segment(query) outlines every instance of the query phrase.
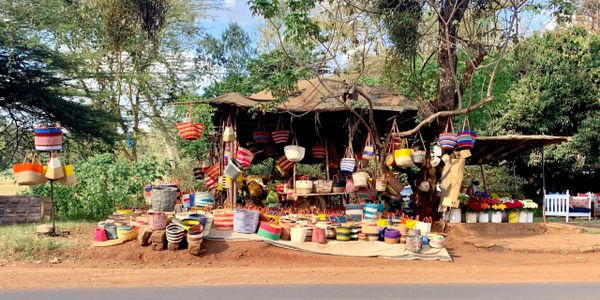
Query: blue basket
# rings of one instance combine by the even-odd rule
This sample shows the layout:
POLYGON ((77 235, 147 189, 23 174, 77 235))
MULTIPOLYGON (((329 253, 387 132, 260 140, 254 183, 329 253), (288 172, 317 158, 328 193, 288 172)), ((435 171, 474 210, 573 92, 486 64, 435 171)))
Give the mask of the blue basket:
POLYGON ((256 233, 258 227, 260 214, 259 212, 243 209, 234 209, 233 228, 234 231, 240 233, 256 233))

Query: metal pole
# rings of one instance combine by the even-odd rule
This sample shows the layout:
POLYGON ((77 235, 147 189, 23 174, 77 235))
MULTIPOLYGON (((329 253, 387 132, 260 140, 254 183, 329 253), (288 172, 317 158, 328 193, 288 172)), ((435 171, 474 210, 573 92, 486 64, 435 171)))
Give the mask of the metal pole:
POLYGON ((50 180, 51 192, 52 211, 51 214, 52 223, 52 227, 50 233, 52 236, 56 234, 55 217, 55 206, 54 193, 54 189, 53 180, 50 180))

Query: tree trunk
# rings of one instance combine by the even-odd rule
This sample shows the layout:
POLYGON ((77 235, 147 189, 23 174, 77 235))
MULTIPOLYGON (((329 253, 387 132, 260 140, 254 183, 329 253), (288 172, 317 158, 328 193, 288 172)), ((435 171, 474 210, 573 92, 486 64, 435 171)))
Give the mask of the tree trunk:
MULTIPOLYGON (((458 88, 457 84, 456 69, 457 65, 456 40, 458 25, 461 21, 468 6, 470 0, 445 0, 441 2, 440 15, 438 18, 439 30, 438 40, 440 47, 438 51, 438 57, 439 73, 436 100, 433 106, 433 112, 453 110, 455 107, 460 106, 459 99, 457 92, 458 88)), ((416 182, 417 190, 415 191, 416 213, 422 217, 431 217, 436 220, 436 195, 437 175, 438 171, 430 165, 430 149, 426 149, 427 153, 426 158, 421 169, 418 174, 416 182), (427 181, 429 184, 429 191, 425 192, 421 192, 418 188, 422 181, 427 181)), ((446 125, 450 118, 439 119, 437 134, 445 129, 446 125)), ((443 164, 436 168, 441 168, 443 164)))

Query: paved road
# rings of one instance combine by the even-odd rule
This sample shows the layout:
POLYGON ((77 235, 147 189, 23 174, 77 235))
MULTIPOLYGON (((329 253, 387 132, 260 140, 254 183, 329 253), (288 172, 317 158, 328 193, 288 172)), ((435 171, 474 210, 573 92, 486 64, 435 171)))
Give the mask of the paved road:
POLYGON ((600 284, 553 284, 549 285, 535 284, 511 285, 405 285, 387 286, 369 285, 361 286, 331 285, 263 286, 200 287, 174 288, 137 288, 115 289, 73 289, 29 291, 0 291, 0 299, 57 300, 81 299, 88 300, 106 300, 129 299, 133 300, 192 299, 208 299, 212 300, 233 299, 255 300, 274 299, 372 299, 448 300, 461 299, 518 300, 523 299, 532 300, 541 299, 546 300, 561 299, 600 299, 600 284))

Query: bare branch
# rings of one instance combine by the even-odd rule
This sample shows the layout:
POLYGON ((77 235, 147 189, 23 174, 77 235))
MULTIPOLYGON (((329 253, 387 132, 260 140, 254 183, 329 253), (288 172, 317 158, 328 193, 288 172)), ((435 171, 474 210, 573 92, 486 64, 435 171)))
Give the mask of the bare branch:
POLYGON ((494 96, 487 96, 474 105, 466 108, 448 111, 440 111, 433 114, 429 116, 418 124, 417 126, 410 130, 397 133, 392 135, 399 137, 407 137, 415 134, 423 127, 431 123, 437 119, 441 117, 449 117, 458 115, 467 114, 479 108, 493 100, 494 96))

